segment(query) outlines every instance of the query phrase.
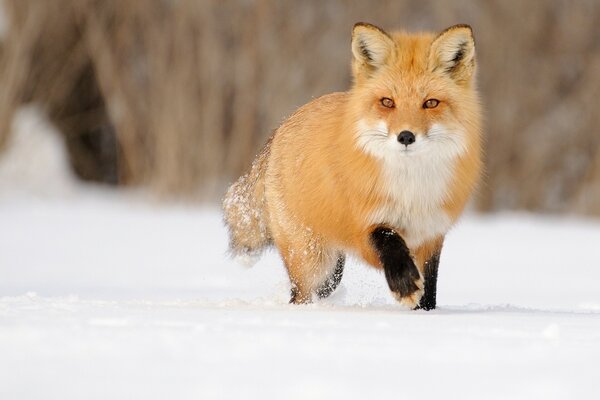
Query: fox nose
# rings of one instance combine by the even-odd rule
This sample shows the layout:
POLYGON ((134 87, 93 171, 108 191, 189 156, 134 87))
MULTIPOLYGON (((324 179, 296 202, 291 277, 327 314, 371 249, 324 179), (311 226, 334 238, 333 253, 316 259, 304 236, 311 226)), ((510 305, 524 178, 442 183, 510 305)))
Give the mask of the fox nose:
POLYGON ((415 142, 415 136, 411 131, 403 130, 398 136, 398 141, 402 144, 406 146, 407 146, 415 142))

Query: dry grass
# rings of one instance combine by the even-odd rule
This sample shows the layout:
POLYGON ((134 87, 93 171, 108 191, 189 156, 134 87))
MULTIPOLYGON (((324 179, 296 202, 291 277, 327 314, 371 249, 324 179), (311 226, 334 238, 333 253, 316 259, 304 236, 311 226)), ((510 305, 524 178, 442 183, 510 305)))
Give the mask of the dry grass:
POLYGON ((298 106, 323 93, 346 89, 349 84, 349 32, 354 21, 366 20, 386 28, 439 29, 463 21, 475 28, 480 64, 480 82, 487 111, 487 182, 481 190, 480 205, 485 210, 508 208, 600 214, 600 113, 596 112, 597 95, 600 91, 600 4, 596 1, 442 1, 307 1, 227 0, 221 1, 5 0, 12 26, 0 50, 0 146, 5 137, 12 113, 21 102, 33 100, 42 104, 65 135, 75 169, 85 178, 152 187, 158 194, 219 197, 226 183, 241 174, 272 129, 298 106))

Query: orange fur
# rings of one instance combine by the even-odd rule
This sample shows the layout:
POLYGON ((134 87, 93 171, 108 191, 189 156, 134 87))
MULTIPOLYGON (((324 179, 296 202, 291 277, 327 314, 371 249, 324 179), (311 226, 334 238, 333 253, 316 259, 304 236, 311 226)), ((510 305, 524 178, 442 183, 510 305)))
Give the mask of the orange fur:
MULTIPOLYGON (((359 256, 374 267, 381 267, 378 255, 368 239, 374 224, 386 224, 408 239, 411 253, 421 273, 425 262, 440 249, 447 229, 436 232, 436 215, 441 215, 449 227, 461 214, 479 178, 481 167, 480 108, 474 81, 474 61, 469 60, 470 27, 456 26, 437 36, 428 33, 412 35, 401 32, 390 34, 368 24, 356 24, 353 35, 353 72, 355 81, 351 91, 325 95, 300 108, 278 128, 267 147, 268 157, 260 162, 261 167, 247 175, 259 182, 264 206, 260 214, 284 260, 292 282, 298 293, 295 302, 310 302, 311 294, 332 270, 337 254, 349 252, 359 256), (461 135, 460 142, 465 148, 447 162, 450 176, 442 195, 436 195, 438 189, 434 188, 432 205, 420 209, 418 201, 398 200, 396 193, 402 193, 403 182, 385 178, 387 170, 395 168, 374 155, 364 149, 357 142, 360 126, 385 125, 391 137, 406 129, 426 137, 434 125, 441 126, 461 135), (467 61, 458 66, 446 55, 457 47, 467 61), (439 105, 432 109, 423 109, 422 104, 429 98, 439 99, 439 105), (430 210, 432 221, 420 231, 418 218, 429 217, 430 210), (395 108, 386 108, 380 103, 383 97, 393 99, 395 108), (407 204, 408 209, 398 211, 398 204, 407 204), (393 223, 406 220, 409 224, 393 223)), ((234 212, 225 206, 226 221, 232 231, 243 217, 238 210, 234 212)), ((242 232, 232 237, 232 248, 242 248, 247 240, 242 232)), ((411 174, 411 156, 407 156, 405 163, 406 174, 411 174)), ((427 166, 427 147, 423 147, 422 162, 427 166)), ((414 192, 427 198, 428 193, 419 193, 420 187, 412 187, 414 192)), ((226 203, 234 197, 231 189, 226 198, 226 203)), ((424 184, 430 175, 423 175, 424 184)))

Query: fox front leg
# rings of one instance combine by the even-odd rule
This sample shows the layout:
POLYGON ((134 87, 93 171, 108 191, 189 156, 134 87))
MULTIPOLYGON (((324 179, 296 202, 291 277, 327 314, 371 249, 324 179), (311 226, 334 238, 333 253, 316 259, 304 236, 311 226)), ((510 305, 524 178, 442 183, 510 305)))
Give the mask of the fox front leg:
POLYGON ((386 227, 376 227, 371 234, 371 243, 375 248, 384 271, 388 285, 394 296, 399 302, 413 309, 417 308, 420 300, 423 294, 423 279, 416 265, 404 240, 398 233, 391 229, 386 227))
POLYGON ((439 250, 431 256, 424 266, 424 294, 421 299, 418 307, 428 311, 436 308, 436 299, 437 285, 438 271, 440 255, 440 251, 439 250))

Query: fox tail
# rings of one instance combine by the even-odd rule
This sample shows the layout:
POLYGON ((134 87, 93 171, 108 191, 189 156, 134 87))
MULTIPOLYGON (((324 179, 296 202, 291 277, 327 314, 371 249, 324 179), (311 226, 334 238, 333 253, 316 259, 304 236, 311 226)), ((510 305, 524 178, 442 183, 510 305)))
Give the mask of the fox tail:
POLYGON ((241 177, 229 187, 222 204, 224 220, 229 232, 229 250, 232 256, 250 266, 256 262, 264 249, 273 243, 268 225, 268 219, 265 194, 265 176, 268 159, 270 154, 271 138, 253 163, 249 172, 241 177))

